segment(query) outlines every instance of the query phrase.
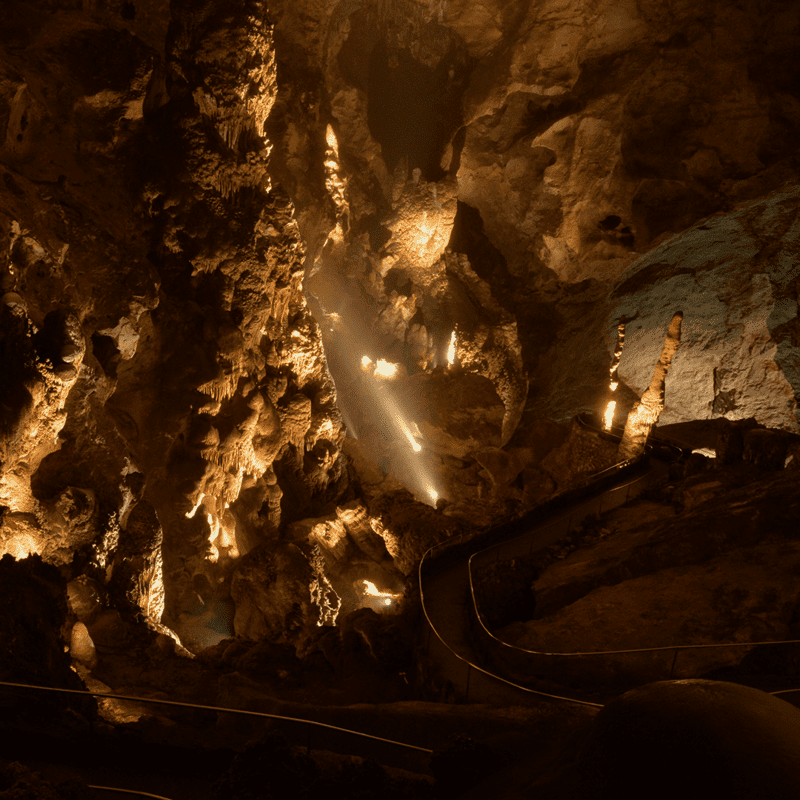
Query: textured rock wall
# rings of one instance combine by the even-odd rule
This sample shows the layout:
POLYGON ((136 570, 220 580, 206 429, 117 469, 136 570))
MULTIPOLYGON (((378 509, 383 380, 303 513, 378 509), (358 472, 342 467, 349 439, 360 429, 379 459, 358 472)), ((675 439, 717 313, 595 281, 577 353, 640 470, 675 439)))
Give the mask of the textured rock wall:
MULTIPOLYGON (((606 326, 638 314, 628 365, 618 399, 620 418, 641 395, 658 358, 636 337, 654 338, 667 324, 647 311, 644 296, 608 306, 608 295, 653 248, 716 212, 730 212, 798 180, 800 87, 794 54, 800 42, 800 11, 785 2, 702 3, 472 3, 464 1, 333 4, 302 2, 274 5, 278 64, 298 80, 277 101, 282 109, 275 166, 298 205, 300 226, 317 279, 308 285, 320 301, 321 319, 338 305, 327 295, 324 277, 336 274, 358 300, 375 350, 415 371, 440 363, 448 333, 456 324, 462 365, 492 380, 505 405, 504 443, 520 420, 550 417, 564 422, 587 405, 597 410, 607 383, 608 354, 606 326), (335 159, 321 169, 324 127, 336 138, 335 159), (502 385, 501 363, 513 363, 514 386, 502 385), (436 259, 446 244, 454 251, 436 259)), ((766 285, 719 296, 726 351, 711 357, 701 340, 689 334, 676 367, 675 385, 681 380, 680 359, 714 361, 716 388, 706 391, 707 377, 682 411, 674 411, 669 387, 664 421, 718 415, 753 415, 782 427, 795 426, 792 392, 792 339, 780 330, 753 349, 749 344, 766 285), (765 367, 761 353, 777 346, 778 370, 765 367)), ((773 224, 758 234, 763 256, 783 233, 773 224)), ((666 299, 673 291, 672 277, 654 267, 650 275, 666 299)), ((781 257, 796 275, 795 246, 786 240, 781 257)), ((729 232, 731 247, 743 246, 749 234, 739 227, 729 232)), ((783 287, 779 325, 793 324, 783 287)), ((687 250, 679 269, 696 272, 687 250)))
MULTIPOLYGON (((648 384, 667 322, 678 307, 685 313, 683 341, 667 381, 663 422, 721 416, 798 429, 797 248, 800 11, 795 4, 771 0, 741 2, 469 2, 280 0, 211 2, 8 0, 0 37, 0 547, 18 557, 33 551, 104 588, 111 604, 158 619, 202 642, 208 615, 231 616, 230 587, 269 584, 281 524, 330 515, 362 488, 378 509, 410 502, 398 489, 418 448, 424 453, 429 502, 446 493, 454 517, 485 519, 548 494, 558 480, 537 466, 564 438, 552 424, 603 402, 617 323, 627 321, 628 340, 619 369, 619 412, 633 404, 648 384), (377 431, 347 444, 365 478, 353 483, 340 452, 344 436, 332 376, 348 414, 375 403, 376 392, 357 397, 361 354, 399 364, 395 391, 417 415, 386 436, 393 406, 347 425, 377 431), (455 367, 445 369, 454 330, 455 367)), ((313 597, 270 588, 303 627, 317 616, 313 597)), ((238 615, 242 630, 279 631, 263 600, 238 615)), ((319 587, 318 565, 301 566, 295 572, 319 587)))
POLYGON ((3 355, 0 532, 4 550, 20 557, 31 551, 106 584, 116 605, 135 609, 180 631, 188 612, 227 595, 237 557, 275 538, 282 519, 305 516, 347 484, 340 452, 341 425, 317 327, 302 295, 303 249, 290 199, 271 187, 265 124, 277 94, 272 31, 263 3, 172 3, 167 15, 162 4, 95 5, 84 12, 69 4, 9 4, 0 39, 0 243, 2 274, 0 345, 3 355))
POLYGON ((639 395, 646 389, 650 370, 658 357, 659 335, 676 309, 684 310, 681 342, 666 381, 666 406, 659 421, 664 424, 722 416, 735 420, 755 417, 761 424, 796 431, 800 428, 800 352, 798 338, 798 280, 800 276, 800 189, 792 187, 745 205, 736 211, 707 219, 679 236, 672 237, 637 261, 621 278, 612 294, 611 318, 629 320, 619 372, 621 379, 639 395))

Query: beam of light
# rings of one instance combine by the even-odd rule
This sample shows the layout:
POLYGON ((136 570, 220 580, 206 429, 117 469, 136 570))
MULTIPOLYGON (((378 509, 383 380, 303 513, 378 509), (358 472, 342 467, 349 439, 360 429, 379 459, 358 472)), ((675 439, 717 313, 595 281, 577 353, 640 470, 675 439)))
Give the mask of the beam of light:
MULTIPOLYGON (((382 378, 386 378, 390 379, 396 377, 398 372, 398 368, 397 365, 380 358, 377 362, 375 369, 374 374, 382 378)), ((362 363, 363 365, 363 358, 362 363)))
POLYGON ((409 442, 412 448, 415 452, 419 452, 422 450, 422 446, 417 441, 410 428, 402 418, 398 416, 397 422, 403 433, 409 442))
POLYGON ((421 435, 412 417, 397 394, 397 381, 404 373, 399 364, 380 358, 375 350, 375 360, 367 354, 373 346, 370 334, 355 303, 349 303, 350 295, 344 288, 337 288, 335 282, 318 278, 316 282, 324 297, 313 296, 327 318, 331 315, 324 307, 336 307, 339 317, 334 335, 331 324, 322 326, 326 351, 332 373, 337 384, 338 403, 352 438, 361 438, 367 451, 380 447, 367 432, 373 429, 380 431, 391 446, 390 473, 410 490, 418 501, 435 506, 428 489, 436 486, 437 497, 444 492, 439 485, 437 464, 427 452, 421 435))
POLYGON ((436 499, 429 500, 435 481, 430 468, 422 459, 422 446, 415 435, 413 430, 417 424, 409 422, 400 405, 393 395, 391 390, 386 384, 380 383, 373 395, 374 399, 385 414, 385 419, 394 430, 397 438, 401 436, 405 437, 411 447, 412 453, 408 453, 403 460, 407 479, 416 487, 415 493, 421 501, 435 505, 436 499))
POLYGON ((616 405, 616 401, 611 400, 608 404, 605 411, 604 418, 604 430, 610 430, 612 426, 616 405))
POLYGON ((450 341, 447 353, 447 357, 448 363, 451 367, 455 363, 456 351, 456 332, 454 329, 451 334, 450 341))
POLYGON ((610 384, 610 389, 612 392, 615 391, 618 386, 618 382, 616 382, 612 381, 610 384))
POLYGON ((428 489, 428 493, 432 500, 434 504, 435 504, 439 497, 438 492, 434 489, 429 487, 428 489))

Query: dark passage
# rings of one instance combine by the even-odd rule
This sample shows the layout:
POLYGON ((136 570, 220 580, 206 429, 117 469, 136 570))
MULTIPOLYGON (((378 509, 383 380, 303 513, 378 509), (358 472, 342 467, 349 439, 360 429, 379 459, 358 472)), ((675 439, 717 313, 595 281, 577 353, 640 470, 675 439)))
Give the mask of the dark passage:
POLYGON ((407 157, 409 171, 419 167, 424 179, 430 181, 440 180, 445 174, 440 164, 444 149, 451 136, 461 123, 460 101, 463 88, 464 66, 461 59, 445 57, 434 70, 415 60, 408 51, 389 48, 385 41, 380 41, 373 49, 370 57, 368 91, 369 105, 368 122, 371 133, 381 145, 388 168, 393 171, 402 158, 407 157))

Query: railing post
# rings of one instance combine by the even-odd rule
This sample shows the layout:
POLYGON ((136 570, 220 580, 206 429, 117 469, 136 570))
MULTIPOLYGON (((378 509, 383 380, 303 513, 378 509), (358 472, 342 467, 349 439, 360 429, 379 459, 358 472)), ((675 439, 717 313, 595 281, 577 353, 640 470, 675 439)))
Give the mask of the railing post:
POLYGON ((669 679, 673 679, 674 669, 675 665, 679 651, 676 647, 670 671, 669 679))

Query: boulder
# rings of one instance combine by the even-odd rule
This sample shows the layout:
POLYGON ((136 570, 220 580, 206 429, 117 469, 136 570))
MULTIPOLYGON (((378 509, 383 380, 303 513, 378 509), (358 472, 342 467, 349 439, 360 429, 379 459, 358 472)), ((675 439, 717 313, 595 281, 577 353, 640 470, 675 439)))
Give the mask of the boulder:
POLYGON ((800 791, 800 711, 785 701, 753 688, 730 683, 704 680, 684 680, 653 683, 623 694, 600 710, 571 764, 564 766, 557 778, 534 784, 530 795, 545 800, 565 800, 578 797, 599 800, 642 795, 659 800, 667 800, 681 795, 695 798, 720 797, 742 800, 768 796, 772 800, 793 800, 800 791))

